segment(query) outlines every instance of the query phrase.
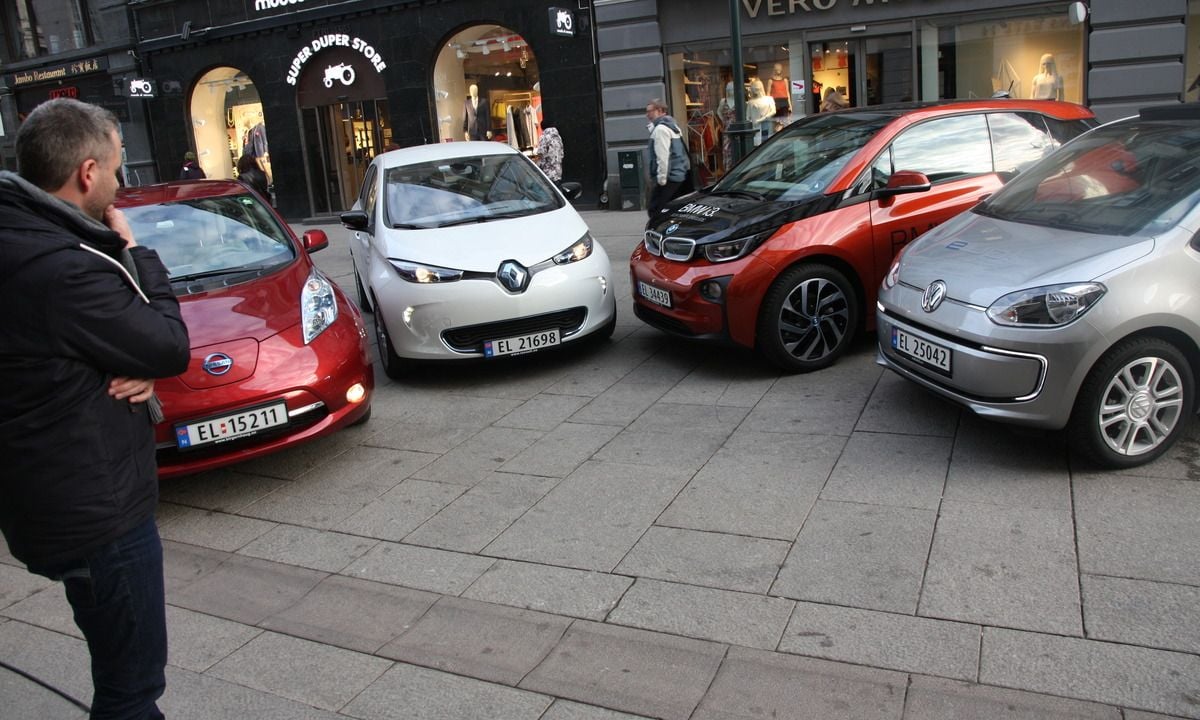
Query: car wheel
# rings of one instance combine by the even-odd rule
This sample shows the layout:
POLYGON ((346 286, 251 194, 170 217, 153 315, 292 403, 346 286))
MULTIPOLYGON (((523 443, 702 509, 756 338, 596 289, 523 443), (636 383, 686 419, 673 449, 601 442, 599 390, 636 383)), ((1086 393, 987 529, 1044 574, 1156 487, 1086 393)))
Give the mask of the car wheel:
POLYGON ((397 355, 388 333, 381 310, 377 307, 373 315, 373 322, 380 359, 385 374, 392 379, 403 379, 405 370, 405 361, 397 355))
POLYGON ((364 313, 368 313, 372 312, 372 307, 369 301, 369 297, 356 270, 354 270, 354 277, 357 295, 357 300, 360 310, 364 313))
POLYGON ((1125 468, 1143 464, 1159 457, 1176 441, 1192 412, 1194 387, 1192 370, 1186 358, 1172 343, 1156 338, 1145 337, 1127 340, 1114 347, 1100 359, 1085 380, 1079 392, 1068 428, 1069 441, 1074 450, 1093 462, 1106 467, 1125 468))
POLYGON ((760 352, 775 365, 788 372, 808 372, 830 366, 843 354, 852 341, 857 329, 859 311, 857 298, 852 283, 839 271, 823 264, 806 264, 791 268, 775 280, 764 298, 757 327, 757 342, 760 352))
POLYGON ((597 342, 604 342, 611 338, 615 331, 617 319, 617 315, 614 309, 613 317, 608 322, 595 332, 593 333, 592 338, 597 342))

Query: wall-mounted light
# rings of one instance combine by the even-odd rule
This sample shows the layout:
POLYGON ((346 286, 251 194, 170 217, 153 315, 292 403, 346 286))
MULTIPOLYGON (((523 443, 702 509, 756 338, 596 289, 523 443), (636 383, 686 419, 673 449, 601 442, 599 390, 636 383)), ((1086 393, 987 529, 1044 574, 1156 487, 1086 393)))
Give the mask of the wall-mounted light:
POLYGON ((1068 7, 1068 17, 1071 24, 1075 25, 1083 23, 1086 19, 1088 15, 1088 6, 1083 2, 1072 2, 1068 7))

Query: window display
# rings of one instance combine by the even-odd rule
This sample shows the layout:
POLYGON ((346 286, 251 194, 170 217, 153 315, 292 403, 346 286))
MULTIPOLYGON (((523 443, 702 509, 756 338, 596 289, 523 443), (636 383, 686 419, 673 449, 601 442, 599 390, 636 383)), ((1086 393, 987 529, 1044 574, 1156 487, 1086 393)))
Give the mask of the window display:
POLYGON ((272 178, 268 139, 262 104, 254 84, 244 73, 233 67, 220 67, 207 72, 194 86, 191 97, 191 119, 198 164, 209 178, 235 179, 238 160, 244 155, 252 157, 268 178, 272 178))
POLYGON ((433 83, 439 138, 442 142, 461 140, 493 140, 506 143, 527 154, 532 154, 541 135, 542 105, 538 66, 531 48, 522 36, 498 25, 477 25, 465 29, 453 36, 441 50, 434 69, 433 83))

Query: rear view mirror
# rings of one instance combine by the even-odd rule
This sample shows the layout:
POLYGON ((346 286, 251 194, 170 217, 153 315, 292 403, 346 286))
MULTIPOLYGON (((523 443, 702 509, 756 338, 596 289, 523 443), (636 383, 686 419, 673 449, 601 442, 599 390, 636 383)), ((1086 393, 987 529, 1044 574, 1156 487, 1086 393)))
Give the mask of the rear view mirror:
POLYGON ((302 243, 306 251, 311 254, 327 247, 328 245, 328 239, 326 233, 322 230, 315 229, 305 231, 302 236, 302 243))
POLYGON ((875 190, 874 194, 875 198, 887 198, 897 195, 929 191, 931 187, 931 181, 924 173, 913 171, 901 170, 893 173, 890 177, 885 187, 875 190))
POLYGON ((560 189, 566 198, 570 201, 577 199, 582 193, 582 186, 580 182, 564 182, 560 184, 560 189))
POLYGON ((366 212, 359 210, 353 210, 342 213, 339 217, 342 224, 347 228, 353 230, 367 230, 369 223, 369 218, 366 212))

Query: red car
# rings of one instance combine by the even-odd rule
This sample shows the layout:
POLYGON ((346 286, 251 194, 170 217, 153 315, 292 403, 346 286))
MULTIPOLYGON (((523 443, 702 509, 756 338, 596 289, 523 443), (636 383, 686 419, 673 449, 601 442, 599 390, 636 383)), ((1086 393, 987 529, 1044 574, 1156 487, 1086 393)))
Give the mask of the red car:
POLYGON ((746 157, 713 186, 674 201, 648 223, 643 241, 630 258, 635 315, 651 326, 686 337, 722 339, 757 349, 771 362, 789 373, 815 370, 834 363, 861 329, 873 329, 877 290, 896 253, 917 236, 976 204, 1013 176, 1096 123, 1091 111, 1079 105, 1054 101, 995 99, 879 106, 812 115, 793 123, 746 157))
POLYGON ((236 181, 206 180, 176 182, 121 190, 117 202, 128 218, 138 243, 155 249, 168 269, 191 339, 191 360, 185 374, 155 383, 167 418, 155 428, 160 478, 204 471, 281 450, 368 419, 375 378, 361 314, 337 286, 316 269, 308 255, 329 245, 323 230, 306 230, 301 241, 261 198, 236 181))

